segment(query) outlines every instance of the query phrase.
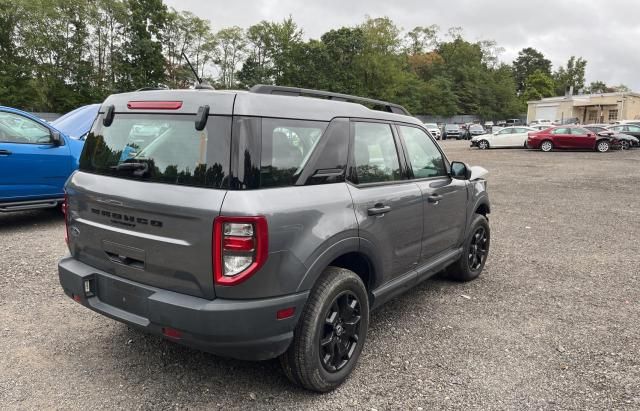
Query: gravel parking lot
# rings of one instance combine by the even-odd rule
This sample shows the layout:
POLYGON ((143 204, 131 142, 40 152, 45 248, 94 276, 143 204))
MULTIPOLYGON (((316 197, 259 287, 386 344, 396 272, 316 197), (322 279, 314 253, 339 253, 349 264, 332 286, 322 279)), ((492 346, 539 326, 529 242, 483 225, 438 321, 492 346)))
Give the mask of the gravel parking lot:
POLYGON ((483 166, 490 171, 488 186, 492 202, 492 248, 484 273, 477 281, 463 285, 432 278, 373 313, 369 337, 358 367, 350 379, 336 391, 322 396, 292 387, 280 371, 277 361, 255 363, 219 358, 146 335, 85 309, 64 295, 58 283, 56 261, 65 252, 63 220, 56 210, 0 215, 0 403, 4 409, 174 408, 183 409, 416 409, 467 408, 498 409, 640 409, 640 150, 599 154, 590 152, 538 152, 519 150, 472 151, 464 141, 442 142, 449 158, 483 166))

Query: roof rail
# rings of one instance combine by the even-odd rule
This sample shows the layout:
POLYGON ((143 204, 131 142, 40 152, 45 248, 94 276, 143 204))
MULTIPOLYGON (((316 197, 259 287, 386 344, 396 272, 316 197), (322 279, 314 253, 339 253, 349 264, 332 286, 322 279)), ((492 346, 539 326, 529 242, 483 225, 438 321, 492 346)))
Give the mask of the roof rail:
POLYGON ((325 98, 330 100, 361 103, 372 105, 374 110, 383 111, 411 116, 411 115, 403 106, 396 104, 379 100, 344 94, 318 90, 290 87, 270 85, 254 85, 249 91, 253 93, 292 96, 300 96, 320 98, 325 98))

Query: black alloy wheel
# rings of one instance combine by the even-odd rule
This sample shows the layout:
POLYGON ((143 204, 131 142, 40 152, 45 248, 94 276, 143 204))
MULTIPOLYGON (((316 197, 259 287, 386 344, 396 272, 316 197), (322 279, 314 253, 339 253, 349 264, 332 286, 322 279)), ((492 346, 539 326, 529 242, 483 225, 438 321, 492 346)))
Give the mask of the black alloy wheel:
POLYGON ((345 291, 336 297, 326 313, 322 332, 320 333, 319 344, 319 350, 320 360, 324 368, 329 372, 338 372, 346 366, 352 357, 359 343, 361 319, 360 312, 360 303, 356 295, 349 291, 345 291))
POLYGON ((481 268, 483 264, 487 254, 487 235, 486 231, 484 227, 478 227, 474 233, 469 246, 468 255, 469 267, 473 272, 481 268))

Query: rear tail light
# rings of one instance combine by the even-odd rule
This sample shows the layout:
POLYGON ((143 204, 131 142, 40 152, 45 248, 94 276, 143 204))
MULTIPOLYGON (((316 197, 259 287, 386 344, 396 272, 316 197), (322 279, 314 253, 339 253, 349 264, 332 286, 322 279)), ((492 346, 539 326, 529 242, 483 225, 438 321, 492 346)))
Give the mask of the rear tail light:
POLYGON ((65 242, 68 246, 69 242, 69 237, 68 232, 69 234, 68 223, 68 196, 65 192, 64 200, 62 206, 62 211, 65 223, 65 242))
POLYGON ((216 284, 229 286, 241 283, 257 272, 266 261, 268 252, 268 228, 266 218, 262 216, 254 217, 233 217, 221 216, 216 218, 214 222, 213 255, 214 279, 216 284))

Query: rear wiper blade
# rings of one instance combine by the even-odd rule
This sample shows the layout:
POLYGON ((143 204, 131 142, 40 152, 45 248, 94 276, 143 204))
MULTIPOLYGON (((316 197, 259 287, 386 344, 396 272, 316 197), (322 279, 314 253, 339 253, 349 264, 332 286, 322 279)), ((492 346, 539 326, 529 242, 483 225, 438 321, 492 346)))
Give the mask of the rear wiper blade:
POLYGON ((115 171, 131 171, 136 176, 142 176, 149 171, 149 164, 146 162, 127 162, 109 167, 115 171))

